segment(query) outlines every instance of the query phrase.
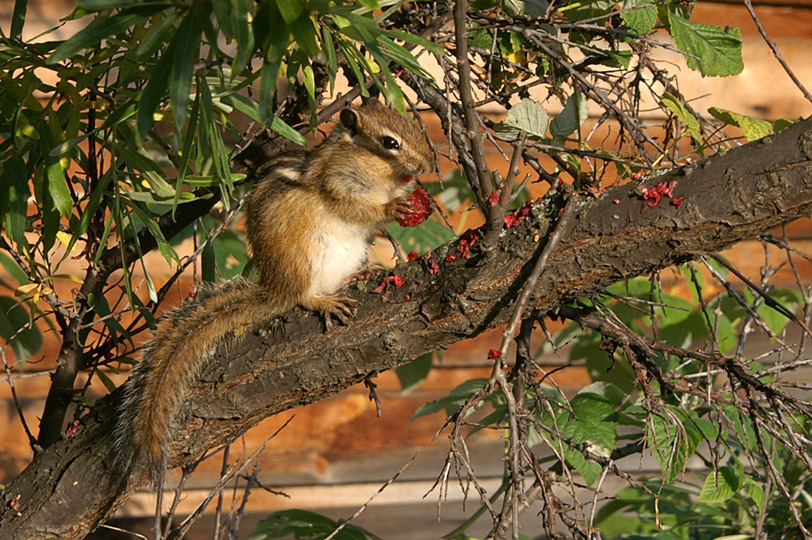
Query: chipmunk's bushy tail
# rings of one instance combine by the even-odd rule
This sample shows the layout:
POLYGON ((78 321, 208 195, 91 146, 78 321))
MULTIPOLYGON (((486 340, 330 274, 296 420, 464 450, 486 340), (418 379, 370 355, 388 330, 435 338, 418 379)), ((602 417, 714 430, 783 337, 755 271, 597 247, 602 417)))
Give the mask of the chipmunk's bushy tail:
POLYGON ((146 472, 156 486, 166 472, 167 450, 175 429, 173 421, 189 389, 198 377, 204 364, 230 336, 248 329, 259 321, 282 312, 285 306, 271 306, 260 286, 244 280, 238 280, 218 287, 205 289, 174 312, 171 327, 160 333, 145 350, 144 359, 134 370, 132 376, 125 385, 124 396, 119 407, 114 434, 115 462, 128 473, 146 472))

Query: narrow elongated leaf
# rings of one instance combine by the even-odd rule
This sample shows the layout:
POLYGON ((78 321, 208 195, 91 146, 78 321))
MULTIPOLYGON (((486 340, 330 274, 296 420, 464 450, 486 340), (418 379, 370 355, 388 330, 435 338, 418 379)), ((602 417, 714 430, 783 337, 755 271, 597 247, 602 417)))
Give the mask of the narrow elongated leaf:
POLYGON ((320 51, 316 38, 316 32, 313 20, 305 13, 304 13, 295 20, 291 22, 289 27, 297 44, 305 53, 309 57, 314 57, 318 55, 320 51))
POLYGON ((276 4, 279 11, 286 23, 290 24, 298 18, 304 11, 304 6, 301 0, 276 0, 276 4))
POLYGON ((91 194, 90 199, 78 221, 73 231, 73 235, 65 252, 68 255, 76 242, 86 231, 93 216, 99 207, 106 191, 107 186, 112 178, 112 174, 108 171, 100 179, 99 183, 93 190, 91 194))
POLYGON ((175 57, 172 63, 173 70, 170 85, 170 101, 174 116, 176 133, 180 133, 188 115, 187 110, 193 70, 199 56, 200 39, 203 26, 201 21, 202 15, 199 7, 203 4, 197 4, 196 8, 191 11, 183 21, 173 39, 173 52, 175 57))
POLYGON ((27 203, 30 193, 28 183, 28 177, 24 163, 18 155, 14 155, 3 164, 2 182, 7 190, 7 199, 4 195, 3 205, 7 205, 8 212, 5 218, 6 222, 7 232, 17 245, 21 247, 27 244, 24 236, 27 212, 27 203))
POLYGON ((268 125, 272 130, 299 145, 303 146, 307 146, 308 142, 306 138, 281 119, 281 118, 274 116, 268 125))
POLYGON ((77 0, 76 3, 77 7, 86 11, 91 12, 107 10, 127 7, 135 4, 140 0, 77 0))
POLYGON ((28 0, 16 0, 14 6, 11 24, 11 38, 19 40, 22 36, 22 31, 27 10, 28 0))
POLYGON ((52 200, 56 207, 63 216, 68 217, 71 215, 73 208, 73 202, 62 169, 58 155, 54 155, 53 149, 56 147, 49 125, 43 122, 39 124, 38 131, 43 148, 42 149, 46 175, 47 188, 52 200))
POLYGON ((55 64, 72 56, 82 50, 96 47, 101 40, 124 31, 140 23, 152 15, 164 9, 163 5, 147 4, 138 9, 120 13, 111 17, 99 17, 86 28, 58 46, 51 56, 47 59, 47 63, 55 64))
POLYGON ((175 43, 174 39, 153 69, 152 75, 149 79, 146 88, 143 90, 137 111, 136 130, 136 137, 138 141, 143 141, 147 132, 151 128, 153 121, 153 115, 156 109, 164 97, 173 69, 173 63, 175 59, 174 49, 175 43))

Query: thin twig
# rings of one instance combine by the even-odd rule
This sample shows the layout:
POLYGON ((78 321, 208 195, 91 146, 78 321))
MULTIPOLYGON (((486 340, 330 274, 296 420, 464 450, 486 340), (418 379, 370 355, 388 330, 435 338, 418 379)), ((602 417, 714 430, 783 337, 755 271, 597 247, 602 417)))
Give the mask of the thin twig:
POLYGON ((409 461, 377 490, 351 517, 344 521, 323 540, 332 540, 345 527, 364 512, 365 510, 371 502, 400 476, 413 462, 417 457, 416 453, 409 461))
POLYGON ((783 58, 776 45, 767 33, 755 12, 751 0, 745 0, 745 5, 748 11, 757 27, 760 34, 772 51, 776 58, 793 82, 803 94, 808 101, 812 102, 812 94, 808 91, 797 77, 783 58))

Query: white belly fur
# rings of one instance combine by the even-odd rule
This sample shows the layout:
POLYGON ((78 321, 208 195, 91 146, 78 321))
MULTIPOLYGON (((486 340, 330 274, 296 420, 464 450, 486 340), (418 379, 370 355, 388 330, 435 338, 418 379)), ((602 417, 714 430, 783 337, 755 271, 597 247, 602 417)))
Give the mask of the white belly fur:
POLYGON ((337 218, 330 219, 313 237, 314 253, 312 274, 313 278, 309 291, 309 296, 321 296, 333 294, 355 273, 367 263, 369 242, 370 228, 366 226, 351 224, 337 218))

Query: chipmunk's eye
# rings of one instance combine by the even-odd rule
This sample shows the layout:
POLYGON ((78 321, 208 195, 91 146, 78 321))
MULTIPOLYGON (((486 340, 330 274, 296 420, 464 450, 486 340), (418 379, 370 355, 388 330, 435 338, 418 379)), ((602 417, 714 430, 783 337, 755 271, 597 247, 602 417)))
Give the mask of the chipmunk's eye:
POLYGON ((399 149, 399 142, 394 138, 390 136, 382 136, 380 139, 381 144, 385 149, 392 150, 399 149))

